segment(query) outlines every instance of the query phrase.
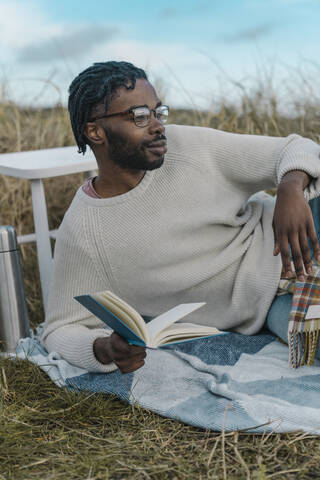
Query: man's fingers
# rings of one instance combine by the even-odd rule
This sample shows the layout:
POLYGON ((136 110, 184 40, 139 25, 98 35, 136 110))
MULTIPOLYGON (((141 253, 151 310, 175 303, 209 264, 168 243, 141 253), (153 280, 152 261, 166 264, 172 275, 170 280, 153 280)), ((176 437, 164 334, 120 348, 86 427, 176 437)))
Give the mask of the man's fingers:
POLYGON ((134 356, 135 355, 141 353, 145 351, 145 347, 134 345, 129 344, 125 339, 115 332, 113 332, 111 336, 113 349, 116 355, 134 356))
POLYGON ((131 362, 143 360, 146 358, 146 351, 142 351, 144 352, 141 352, 129 355, 127 358, 127 360, 131 362))
POLYGON ((141 360, 138 360, 133 363, 123 362, 119 362, 118 366, 121 372, 124 373, 130 373, 142 367, 145 363, 144 359, 139 359, 141 360))
POLYGON ((313 266, 311 252, 308 240, 308 236, 306 232, 305 231, 301 231, 299 235, 300 245, 305 270, 307 274, 307 275, 311 275, 313 271, 313 266))
POLYGON ((280 246, 278 242, 275 242, 274 248, 273 255, 276 256, 280 253, 280 246))
POLYGON ((274 246, 273 255, 276 256, 280 253, 280 244, 277 238, 277 234, 275 228, 274 220, 273 218, 272 224, 274 239, 274 246))
POLYGON ((283 236, 281 240, 280 248, 283 270, 285 272, 285 276, 290 278, 292 276, 292 272, 290 256, 290 252, 287 237, 283 236))
POLYGON ((320 248, 319 243, 316 232, 314 226, 313 219, 310 225, 309 224, 308 235, 312 245, 313 252, 314 258, 318 261, 320 261, 320 248))
POLYGON ((130 349, 129 352, 126 354, 122 354, 118 356, 115 360, 123 363, 124 362, 132 363, 136 361, 143 360, 146 358, 146 354, 147 355, 145 350, 141 352, 135 353, 130 353, 130 349))
MULTIPOLYGON (((303 257, 300 244, 300 238, 297 234, 293 234, 295 235, 292 235, 289 241, 290 241, 291 250, 292 254, 292 261, 293 261, 296 274, 299 281, 303 281, 304 279, 304 272, 303 257)), ((306 255, 306 249, 305 245, 303 245, 304 252, 306 255)))
POLYGON ((115 351, 114 356, 114 361, 118 364, 125 362, 132 363, 138 360, 143 360, 146 356, 146 352, 145 350, 137 352, 133 352, 130 347, 127 350, 115 351))
POLYGON ((132 355, 141 354, 144 352, 145 352, 145 347, 140 346, 136 345, 131 345, 130 343, 129 348, 130 346, 130 352, 132 355))
POLYGON ((126 340, 116 333, 115 332, 112 334, 113 338, 113 359, 116 364, 122 373, 129 373, 134 371, 140 368, 144 365, 144 360, 146 357, 146 349, 143 347, 129 344, 126 340))

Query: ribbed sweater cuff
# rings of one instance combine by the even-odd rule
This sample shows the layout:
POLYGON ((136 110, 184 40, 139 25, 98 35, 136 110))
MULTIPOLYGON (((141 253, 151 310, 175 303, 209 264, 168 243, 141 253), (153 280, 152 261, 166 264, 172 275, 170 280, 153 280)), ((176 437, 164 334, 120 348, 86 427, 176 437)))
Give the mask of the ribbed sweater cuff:
POLYGON ((112 332, 102 328, 98 329, 90 329, 82 325, 73 326, 69 325, 60 328, 49 334, 43 343, 48 352, 54 351, 60 354, 68 362, 78 367, 85 369, 90 372, 102 372, 106 373, 114 371, 118 368, 114 363, 104 364, 98 361, 94 354, 93 348, 93 344, 96 339, 100 337, 109 337, 112 332))
POLYGON ((84 363, 88 364, 88 371, 95 372, 103 372, 107 373, 116 370, 118 367, 112 362, 108 364, 103 364, 97 360, 94 354, 93 347, 94 341, 98 338, 105 337, 109 337, 112 332, 107 332, 103 329, 95 329, 88 334, 87 340, 82 347, 81 354, 84 363))
POLYGON ((308 202, 309 201, 319 196, 320 188, 320 169, 319 146, 313 142, 303 139, 305 141, 304 145, 306 150, 288 154, 287 152, 286 159, 280 166, 278 173, 278 184, 280 183, 285 174, 290 171, 297 170, 303 171, 313 178, 311 180, 308 186, 304 190, 304 196, 308 202))

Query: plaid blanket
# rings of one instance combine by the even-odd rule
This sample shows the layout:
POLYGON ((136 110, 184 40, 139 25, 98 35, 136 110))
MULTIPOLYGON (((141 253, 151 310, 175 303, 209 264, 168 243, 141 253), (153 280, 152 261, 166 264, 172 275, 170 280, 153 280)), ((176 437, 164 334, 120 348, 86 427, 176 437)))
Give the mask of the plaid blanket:
POLYGON ((320 327, 320 318, 313 318, 307 319, 306 316, 310 305, 320 305, 320 268, 315 266, 313 274, 307 276, 305 281, 301 282, 297 280, 295 282, 288 329, 289 361, 290 365, 295 368, 305 365, 313 365, 318 344, 320 327))
POLYGON ((148 351, 144 367, 132 373, 123 375, 118 370, 108 374, 100 373, 91 373, 71 365, 54 352, 48 354, 39 341, 42 324, 34 335, 31 331, 31 337, 20 340, 16 353, 18 357, 26 359, 38 365, 59 387, 77 391, 103 392, 107 394, 113 394, 131 404, 137 404, 160 415, 198 427, 218 431, 240 430, 250 432, 287 432, 300 430, 320 435, 320 361, 316 359, 312 368, 305 366, 298 369, 288 368, 288 347, 278 341, 276 337, 267 333, 249 336, 232 333, 228 335, 199 340, 162 349, 148 351))

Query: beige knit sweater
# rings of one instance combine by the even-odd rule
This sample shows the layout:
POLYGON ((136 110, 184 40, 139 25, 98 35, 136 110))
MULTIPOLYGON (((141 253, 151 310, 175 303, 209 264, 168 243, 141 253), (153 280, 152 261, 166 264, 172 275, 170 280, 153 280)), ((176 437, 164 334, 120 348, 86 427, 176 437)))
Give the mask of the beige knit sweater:
POLYGON ((305 197, 309 200, 320 194, 320 148, 316 143, 296 135, 283 138, 235 134, 199 127, 169 125, 166 129, 168 149, 162 168, 147 172, 139 184, 127 193, 110 198, 100 199, 91 198, 79 189, 60 227, 55 249, 54 268, 48 304, 48 310, 42 341, 47 350, 59 352, 68 362, 91 371, 108 372, 116 368, 115 364, 103 365, 94 357, 93 344, 95 338, 111 334, 101 321, 93 316, 72 297, 109 289, 129 303, 143 315, 155 316, 180 303, 206 302, 205 306, 188 316, 188 322, 215 326, 223 330, 229 329, 246 334, 254 334, 261 328, 278 287, 281 268, 281 258, 272 256, 274 244, 272 222, 275 199, 261 191, 278 185, 284 174, 291 170, 303 170, 314 178, 305 191, 305 197))

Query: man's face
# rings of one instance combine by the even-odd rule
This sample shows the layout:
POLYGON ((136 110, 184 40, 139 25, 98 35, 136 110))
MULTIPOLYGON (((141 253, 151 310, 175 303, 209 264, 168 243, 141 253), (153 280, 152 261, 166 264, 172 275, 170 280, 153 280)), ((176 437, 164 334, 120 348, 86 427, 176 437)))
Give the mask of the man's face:
MULTIPOLYGON (((108 140, 108 152, 114 164, 124 169, 141 170, 152 170, 160 167, 163 163, 165 154, 167 150, 166 144, 165 129, 163 124, 155 118, 154 114, 152 111, 150 122, 146 127, 139 127, 135 125, 131 114, 118 116, 97 120, 104 129, 108 140)), ((122 87, 118 90, 110 103, 108 114, 122 112, 136 106, 143 106, 147 105, 151 110, 162 104, 150 82, 143 79, 137 79, 134 90, 128 90, 122 87)))

